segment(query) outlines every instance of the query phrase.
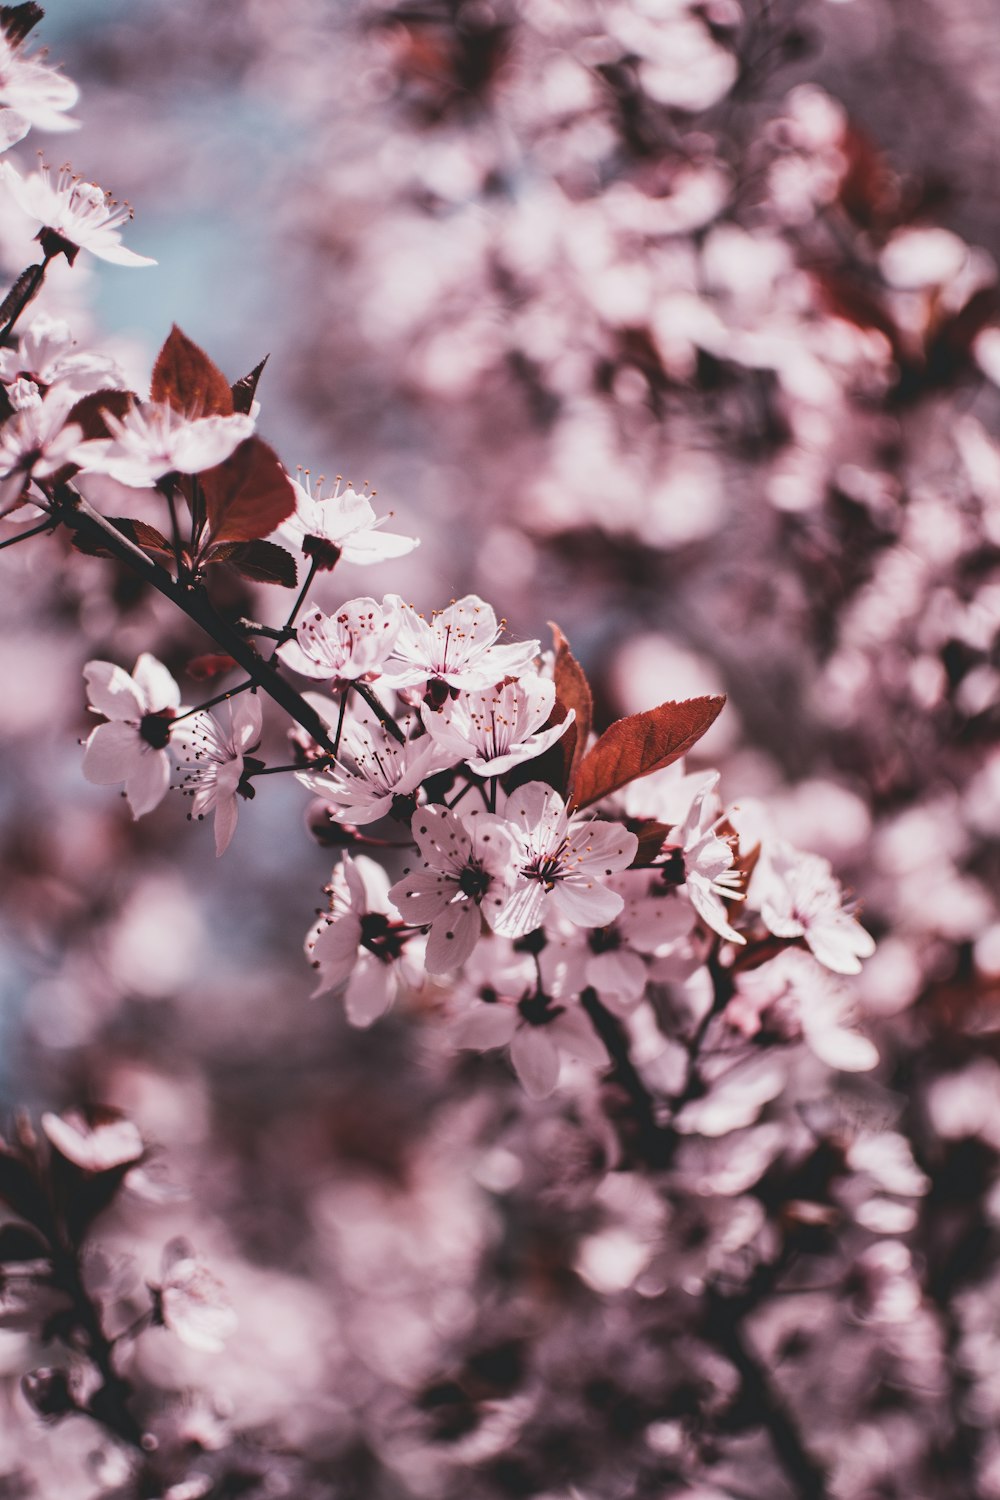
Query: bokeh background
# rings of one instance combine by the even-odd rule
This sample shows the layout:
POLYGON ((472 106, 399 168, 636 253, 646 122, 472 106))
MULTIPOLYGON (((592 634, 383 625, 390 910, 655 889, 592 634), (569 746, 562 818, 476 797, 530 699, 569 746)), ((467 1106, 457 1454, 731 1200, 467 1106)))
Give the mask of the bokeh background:
MULTIPOLYGON (((300 790, 275 777, 247 807, 225 860, 169 799, 143 823, 81 776, 82 662, 156 652, 179 675, 206 643, 105 561, 70 554, 53 538, 0 556, 2 750, 0 1091, 8 1107, 62 1108, 98 1100, 124 1107, 159 1148, 157 1181, 108 1220, 101 1274, 125 1303, 172 1233, 187 1233, 226 1281, 241 1323, 226 1355, 194 1356, 151 1332, 130 1356, 149 1416, 164 1427, 157 1495, 205 1474, 210 1495, 697 1497, 783 1495, 787 1483, 754 1415, 726 1416, 732 1376, 691 1327, 685 1296, 717 1270, 749 1275, 794 1203, 810 1205, 822 1230, 800 1295, 768 1302, 756 1333, 843 1497, 1000 1497, 1000 1188, 1000 720, 997 703, 1000 608, 1000 34, 991 0, 425 0, 395 7, 324 0, 52 0, 40 35, 82 89, 80 133, 45 145, 136 207, 127 242, 160 264, 134 273, 90 262, 53 274, 43 304, 117 356, 138 390, 174 321, 235 379, 268 353, 259 426, 289 464, 369 482, 421 550, 396 564, 323 583, 319 602, 392 587, 427 609, 474 588, 525 638, 558 621, 593 680, 602 721, 671 698, 725 690, 729 706, 700 748, 731 801, 764 800, 783 835, 830 858, 880 943, 856 994, 883 1061, 864 1082, 804 1071, 793 1054, 666 1188, 638 1171, 606 1175, 608 1129, 596 1084, 529 1106, 502 1061, 452 1058, 412 1015, 352 1033, 329 997, 312 1003, 300 946, 332 859, 308 837, 300 790), (803 1105, 835 1162, 822 1172, 802 1143, 803 1105)), ((0 1494, 133 1494, 129 1464, 82 1419, 43 1429, 16 1392, 36 1351, 23 1331, 0 1332, 4 1393, 0 1494)), ((29 230, 5 207, 0 248, 11 277, 32 258, 29 230)), ((221 602, 276 621, 287 601, 228 582, 221 602)))

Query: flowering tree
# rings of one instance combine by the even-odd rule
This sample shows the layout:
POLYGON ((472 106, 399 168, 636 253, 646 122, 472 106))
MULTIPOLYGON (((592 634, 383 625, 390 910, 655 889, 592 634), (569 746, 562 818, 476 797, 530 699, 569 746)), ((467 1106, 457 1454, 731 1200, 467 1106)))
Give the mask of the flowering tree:
MULTIPOLYGON (((390 301, 400 267, 375 253, 315 294, 367 309, 364 377, 437 414, 472 484, 498 484, 482 414, 503 414, 503 521, 482 531, 523 573, 506 592, 588 638, 577 600, 537 608, 545 556, 569 558, 610 600, 671 559, 687 617, 726 623, 737 727, 712 665, 657 644, 655 613, 612 653, 511 627, 479 591, 419 601, 418 515, 388 516, 372 490, 288 468, 266 441, 267 360, 236 381, 175 325, 146 373, 70 332, 81 250, 139 275, 153 262, 121 244, 131 211, 68 170, 0 168, 12 239, 39 245, 1 305, 0 523, 14 620, 47 638, 61 744, 87 719, 61 817, 57 777, 43 774, 55 834, 49 850, 6 847, 11 929, 25 925, 32 962, 23 1097, 0 1148, 0 1319, 8 1334, 0 1492, 107 1496, 716 1497, 1000 1494, 996 1423, 997 1071, 988 1003, 1000 966, 994 901, 995 741, 996 445, 968 412, 948 436, 964 467, 950 489, 925 450, 961 391, 994 375, 992 266, 942 227, 830 97, 811 85, 771 103, 774 73, 806 49, 800 10, 708 5, 485 8, 457 3, 352 14, 351 49, 380 48, 406 140, 396 177, 333 182, 409 240, 448 203, 460 264, 430 257, 424 295, 390 301), (754 587, 733 572, 721 473, 744 485, 770 552, 772 635, 755 631, 754 587), (184 796, 189 820, 210 819, 228 905, 214 911, 204 869, 171 841, 184 796), (259 973, 209 965, 260 921, 259 973), (755 710, 778 686, 781 721, 753 760, 755 710), (333 868, 314 913, 300 870, 317 857, 333 868), (286 926, 299 935, 298 971, 276 963, 286 926), (358 592, 357 566, 387 580, 378 597, 358 592), (846 867, 866 892, 864 920, 841 877, 846 867), (495 198, 496 231, 467 209, 495 198)), ((38 6, 0 10, 0 137, 72 128, 77 88, 31 47, 38 6)), ((310 7, 289 20, 283 57, 309 51, 310 7)), ((339 393, 342 370, 314 359, 310 391, 339 393)))

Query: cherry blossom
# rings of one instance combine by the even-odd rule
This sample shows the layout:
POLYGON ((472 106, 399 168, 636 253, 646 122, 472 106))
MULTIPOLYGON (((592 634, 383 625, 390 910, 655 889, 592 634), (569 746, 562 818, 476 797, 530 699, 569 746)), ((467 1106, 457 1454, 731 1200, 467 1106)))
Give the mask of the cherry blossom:
POLYGON ((0 350, 0 380, 10 382, 19 376, 26 376, 38 384, 47 387, 58 383, 80 395, 101 389, 122 388, 126 382, 114 358, 78 346, 66 321, 39 312, 27 326, 16 349, 8 348, 0 350))
POLYGON ((622 911, 624 898, 605 884, 607 878, 629 867, 639 845, 635 835, 617 824, 599 821, 589 814, 570 814, 558 793, 542 783, 532 782, 518 789, 507 799, 502 818, 512 831, 518 847, 518 870, 509 896, 494 914, 491 926, 502 935, 518 938, 540 926, 551 910, 574 924, 587 927, 604 927, 622 911))
POLYGON ((129 206, 116 204, 104 190, 73 175, 68 167, 61 168, 53 186, 49 168, 42 166, 28 177, 22 178, 8 161, 0 164, 0 176, 20 209, 43 225, 42 233, 53 235, 68 246, 67 257, 71 262, 81 247, 101 259, 122 266, 137 267, 157 264, 154 259, 137 254, 121 245, 121 227, 132 218, 129 206))
POLYGON ((450 1030, 451 1041, 456 1047, 484 1051, 509 1046, 510 1060, 529 1098, 540 1101, 552 1093, 558 1084, 563 1054, 595 1067, 607 1066, 607 1053, 585 1013, 577 1006, 556 1004, 546 997, 528 993, 517 1000, 506 998, 474 999, 450 1030))
POLYGON ((373 598, 362 597, 348 601, 333 615, 327 615, 315 604, 308 605, 293 640, 284 642, 279 648, 279 656, 293 670, 303 675, 329 681, 333 690, 342 689, 357 680, 373 681, 380 675, 400 629, 401 616, 393 595, 388 595, 380 606, 373 598))
POLYGON ((124 784, 126 797, 135 819, 154 809, 169 789, 170 761, 167 749, 173 720, 180 708, 180 689, 166 668, 149 653, 141 653, 130 677, 119 665, 93 660, 84 667, 89 707, 108 721, 94 728, 87 739, 82 770, 88 780, 99 785, 124 784))
POLYGON ((195 474, 223 462, 254 430, 253 418, 245 414, 199 416, 182 414, 167 403, 150 402, 135 403, 122 419, 108 412, 104 418, 112 438, 93 439, 80 446, 76 459, 84 472, 108 474, 123 485, 146 489, 168 473, 195 474))
POLYGON ((319 570, 331 570, 341 558, 347 562, 366 565, 404 556, 419 546, 420 540, 381 530, 389 516, 377 518, 368 493, 358 492, 351 485, 341 491, 341 478, 337 478, 333 492, 324 497, 320 478, 314 491, 309 470, 298 469, 299 478, 289 475, 295 491, 296 511, 273 533, 273 540, 284 543, 311 559, 319 570))
POLYGON ((476 595, 465 596, 426 619, 397 595, 388 595, 401 611, 401 623, 385 673, 386 682, 397 688, 432 682, 456 689, 483 689, 509 675, 517 676, 529 666, 541 648, 538 641, 497 645, 503 626, 498 622, 493 608, 476 595))
POLYGON ((262 725, 261 702, 256 694, 245 694, 227 704, 228 724, 224 726, 210 713, 202 711, 180 721, 172 733, 171 745, 185 769, 179 789, 193 799, 190 817, 201 820, 213 811, 216 853, 220 857, 231 841, 238 819, 238 795, 245 793, 241 785, 245 770, 245 758, 259 743, 262 725))
POLYGON ((439 710, 423 705, 421 712, 428 734, 481 777, 499 776, 516 766, 539 755, 564 734, 576 716, 572 708, 561 722, 545 728, 555 701, 555 683, 551 680, 529 672, 518 680, 505 681, 490 689, 462 694, 456 699, 449 699, 439 710))
POLYGON ((871 1070, 878 1062, 878 1053, 873 1044, 850 1026, 854 1010, 853 998, 843 982, 826 971, 812 956, 797 950, 787 950, 765 965, 738 977, 735 994, 726 1011, 726 1020, 746 1037, 754 1037, 764 1028, 774 1037, 790 1043, 803 1038, 813 1053, 828 1067, 850 1072, 871 1070))
POLYGON ((73 460, 83 434, 79 426, 66 420, 73 398, 72 393, 55 387, 39 403, 22 406, 0 429, 0 516, 5 515, 20 503, 30 479, 49 479, 73 460))
POLYGON ((425 867, 421 870, 407 871, 388 893, 405 920, 419 925, 430 924, 425 963, 429 974, 444 974, 465 963, 481 935, 483 915, 490 922, 504 899, 514 866, 516 846, 512 835, 497 818, 476 807, 461 816, 449 808, 430 806, 417 810, 412 821, 412 832, 425 867))
POLYGON ((145 1145, 136 1124, 126 1118, 110 1115, 89 1120, 81 1114, 72 1111, 63 1116, 46 1111, 41 1118, 42 1128, 51 1143, 61 1155, 87 1173, 102 1173, 137 1162, 145 1154, 145 1145))
POLYGON ((683 862, 684 890, 702 921, 715 932, 732 942, 743 944, 747 940, 731 924, 724 903, 745 899, 742 873, 734 867, 735 858, 732 840, 719 837, 716 831, 725 814, 715 811, 718 772, 700 779, 686 816, 665 838, 662 852, 667 856, 674 850, 679 851, 683 862))
POLYGON ((329 889, 330 909, 310 930, 305 941, 306 953, 319 975, 314 997, 331 990, 342 991, 347 1016, 352 1025, 366 1028, 387 1011, 395 998, 400 978, 398 963, 409 937, 389 896, 389 880, 382 867, 366 856, 345 855, 334 871, 329 889))
POLYGON ((349 722, 342 735, 341 754, 333 765, 323 771, 298 773, 297 779, 325 801, 338 816, 355 825, 369 824, 402 807, 405 823, 407 810, 413 808, 421 782, 449 765, 449 758, 429 736, 399 742, 379 723, 365 719, 349 722))
POLYGON ((861 959, 875 953, 875 944, 869 933, 843 908, 841 888, 828 861, 818 855, 801 853, 781 839, 767 842, 755 878, 755 892, 764 922, 770 931, 782 938, 803 938, 818 960, 827 968, 842 974, 860 973, 861 959))
POLYGON ((221 1282, 196 1254, 186 1240, 179 1237, 170 1241, 163 1250, 160 1284, 156 1289, 160 1317, 164 1326, 171 1330, 190 1348, 209 1353, 220 1352, 237 1327, 237 1318, 221 1282))
POLYGON ((4 32, 0 32, 0 105, 6 106, 4 113, 22 118, 25 127, 14 139, 20 139, 29 127, 52 131, 69 131, 78 128, 79 122, 69 117, 66 112, 77 102, 79 92, 75 83, 35 55, 25 56, 20 43, 15 42, 4 32))

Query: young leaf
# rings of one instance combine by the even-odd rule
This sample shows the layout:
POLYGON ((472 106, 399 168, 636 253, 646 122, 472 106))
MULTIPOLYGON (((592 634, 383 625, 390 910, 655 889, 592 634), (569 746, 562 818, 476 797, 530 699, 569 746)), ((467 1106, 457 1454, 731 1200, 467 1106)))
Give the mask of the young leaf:
POLYGON ((206 354, 174 325, 156 360, 151 381, 151 400, 167 403, 176 410, 189 416, 232 415, 234 411, 233 396, 228 381, 206 354))
POLYGON ((298 580, 294 557, 283 548, 265 540, 254 540, 249 542, 228 542, 213 548, 204 559, 205 563, 226 562, 242 576, 251 580, 293 588, 298 580))
POLYGON ((234 412, 244 414, 249 414, 254 399, 257 386, 261 375, 270 355, 266 355, 251 371, 232 386, 231 390, 234 412))
POLYGON ((582 760, 574 787, 572 800, 575 807, 585 807, 638 778, 669 765, 687 752, 714 722, 725 702, 725 696, 705 696, 679 702, 666 702, 653 709, 620 719, 607 730, 582 760))
POLYGON ((199 476, 212 542, 251 541, 265 537, 294 511, 296 494, 273 449, 255 436, 247 439, 221 464, 199 476))
POLYGON ((103 439, 112 436, 104 417, 108 413, 121 420, 131 408, 136 398, 133 392, 114 389, 107 389, 90 393, 77 401, 68 414, 67 421, 82 427, 84 439, 103 439))
POLYGON ((566 771, 565 786, 572 787, 590 735, 593 709, 591 691, 583 669, 573 655, 568 642, 558 625, 550 621, 555 649, 554 677, 556 688, 556 707, 561 709, 556 719, 554 710, 550 722, 561 722, 571 708, 576 712, 575 722, 558 743, 563 746, 566 771))
MULTIPOLYGON (((154 527, 138 519, 107 517, 108 522, 129 540, 146 551, 172 556, 174 551, 167 539, 154 527)), ((107 557, 116 555, 96 540, 74 532, 71 545, 78 551, 87 555, 107 557)))
POLYGON ((654 819, 629 820, 627 825, 638 838, 638 847, 630 868, 645 868, 651 865, 659 856, 665 839, 670 830, 670 825, 663 824, 654 819))

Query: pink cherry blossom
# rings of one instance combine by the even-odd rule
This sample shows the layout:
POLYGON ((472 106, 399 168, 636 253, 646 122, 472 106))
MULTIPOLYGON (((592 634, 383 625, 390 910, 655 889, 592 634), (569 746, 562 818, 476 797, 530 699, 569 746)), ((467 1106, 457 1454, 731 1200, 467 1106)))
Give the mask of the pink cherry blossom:
POLYGON ((174 472, 189 474, 199 473, 224 461, 254 430, 253 418, 245 414, 199 416, 182 414, 166 403, 148 401, 135 404, 121 419, 107 412, 104 419, 113 436, 108 439, 93 439, 80 446, 75 458, 84 472, 108 474, 122 484, 136 488, 149 487, 166 474, 174 472))
POLYGON ((120 1116, 88 1120, 76 1111, 63 1116, 48 1112, 42 1115, 41 1125, 50 1142, 61 1155, 84 1171, 91 1173, 106 1172, 138 1161, 146 1151, 139 1128, 130 1120, 120 1116))
POLYGON ((132 210, 126 205, 115 204, 104 190, 73 175, 68 167, 61 168, 53 186, 49 168, 42 166, 28 177, 22 178, 8 161, 0 164, 0 176, 20 209, 67 243, 72 249, 71 260, 79 248, 86 249, 99 258, 121 266, 138 267, 157 264, 154 259, 137 254, 121 245, 121 227, 132 218, 132 210))
POLYGON ((411 830, 424 864, 423 870, 407 871, 388 893, 406 921, 420 925, 431 924, 426 953, 427 972, 443 975, 466 962, 481 935, 483 915, 489 920, 503 902, 514 865, 516 849, 512 835, 497 818, 476 807, 462 816, 448 808, 429 806, 415 812, 411 830))
POLYGON ((509 1046, 511 1061, 522 1085, 531 1099, 540 1100, 552 1093, 558 1084, 563 1053, 597 1068, 608 1064, 607 1052, 585 1013, 578 1006, 555 1004, 528 994, 519 1000, 500 998, 489 1001, 474 999, 449 1032, 454 1046, 482 1051, 509 1046))
POLYGON ((494 610, 477 595, 467 595, 440 611, 433 612, 429 622, 398 595, 389 595, 401 611, 401 624, 384 677, 395 688, 435 681, 454 689, 481 690, 509 675, 516 676, 528 668, 541 649, 538 641, 497 645, 504 624, 498 623, 494 610))
POLYGON ((184 770, 179 790, 193 799, 191 817, 200 820, 213 811, 216 853, 220 857, 231 841, 238 819, 238 797, 245 768, 245 756, 259 744, 262 724, 261 702, 255 693, 243 695, 227 704, 228 723, 224 726, 210 713, 202 711, 180 721, 173 733, 171 743, 184 770))
POLYGON ((530 672, 516 681, 506 681, 488 689, 462 694, 456 699, 449 699, 438 711, 426 705, 422 706, 422 717, 428 733, 451 753, 454 760, 463 761, 478 776, 499 776, 514 767, 538 756, 564 734, 576 716, 572 709, 560 723, 544 729, 555 702, 555 683, 530 672))
POLYGON ((84 670, 90 709, 103 715, 107 721, 93 729, 86 743, 83 764, 84 777, 100 786, 124 783, 126 797, 135 819, 157 807, 170 786, 170 761, 167 749, 172 723, 180 707, 180 689, 166 668, 149 653, 142 653, 131 676, 118 666, 104 661, 89 661, 84 670))
POLYGON ((220 1352, 237 1327, 236 1314, 229 1301, 223 1284, 196 1254, 183 1238, 178 1237, 165 1245, 161 1265, 161 1280, 157 1289, 159 1309, 163 1324, 191 1348, 208 1353, 220 1352))
POLYGON ((79 348, 66 321, 38 312, 20 337, 18 348, 0 349, 0 380, 11 382, 20 374, 43 386, 60 384, 80 396, 100 389, 122 388, 126 382, 114 358, 79 348))
POLYGON ((73 460, 83 434, 79 426, 66 420, 74 398, 73 392, 57 387, 47 393, 41 402, 24 406, 5 422, 0 430, 0 516, 8 514, 22 500, 30 480, 50 478, 73 460))
POLYGON ((6 33, 0 32, 0 104, 6 107, 5 112, 21 117, 24 123, 23 135, 29 127, 52 131, 69 131, 78 128, 79 122, 65 114, 77 102, 79 91, 75 83, 47 63, 37 54, 25 56, 21 43, 13 42, 6 33))
POLYGON ((338 561, 367 565, 407 555, 419 545, 420 540, 381 530, 388 516, 377 518, 368 494, 359 492, 349 485, 342 491, 339 476, 332 494, 323 496, 321 478, 314 489, 308 470, 298 469, 298 480, 289 475, 295 491, 296 507, 292 515, 275 531, 273 539, 312 559, 319 569, 332 569, 338 561))
POLYGON ((373 681, 380 675, 400 629, 401 615, 391 594, 380 605, 371 597, 361 597, 348 601, 333 615, 326 615, 316 604, 309 604, 297 628, 296 638, 281 644, 279 655, 286 665, 300 674, 330 682, 332 690, 342 689, 356 680, 373 681))
POLYGON ((776 936, 792 939, 803 938, 817 959, 827 968, 841 974, 853 974, 861 971, 860 959, 874 954, 875 944, 870 935, 843 907, 842 891, 829 862, 821 856, 801 853, 781 839, 768 842, 754 878, 755 895, 765 924, 776 936))
MULTIPOLYGON (((335 764, 323 771, 299 773, 297 779, 327 803, 338 818, 355 825, 371 823, 393 811, 398 799, 414 798, 423 780, 450 765, 449 756, 427 735, 400 743, 379 723, 366 720, 349 722, 342 735, 340 756, 335 764)), ((404 734, 411 720, 404 719, 401 724, 404 734)))
POLYGON ((625 904, 621 895, 607 887, 607 878, 629 867, 639 845, 636 836, 618 824, 601 821, 586 813, 569 814, 559 794, 543 783, 531 782, 516 790, 507 800, 502 816, 512 831, 518 847, 518 868, 511 893, 491 923, 497 932, 513 938, 524 935, 541 925, 548 914, 558 914, 577 926, 602 927, 616 918, 625 904))
POLYGON ((352 1025, 366 1028, 388 1010, 396 995, 400 978, 398 962, 409 936, 404 930, 400 915, 390 899, 388 878, 381 866, 363 854, 353 858, 346 853, 334 872, 329 888, 330 912, 322 916, 306 935, 306 953, 319 975, 314 997, 331 990, 343 992, 346 1014, 352 1025))
POLYGON ((679 851, 683 860, 684 880, 683 889, 702 921, 711 929, 729 941, 744 944, 747 939, 731 925, 725 903, 745 899, 741 872, 734 867, 735 859, 732 842, 718 836, 716 830, 724 815, 718 807, 716 792, 720 774, 713 772, 699 780, 686 815, 666 837, 662 852, 679 851))

